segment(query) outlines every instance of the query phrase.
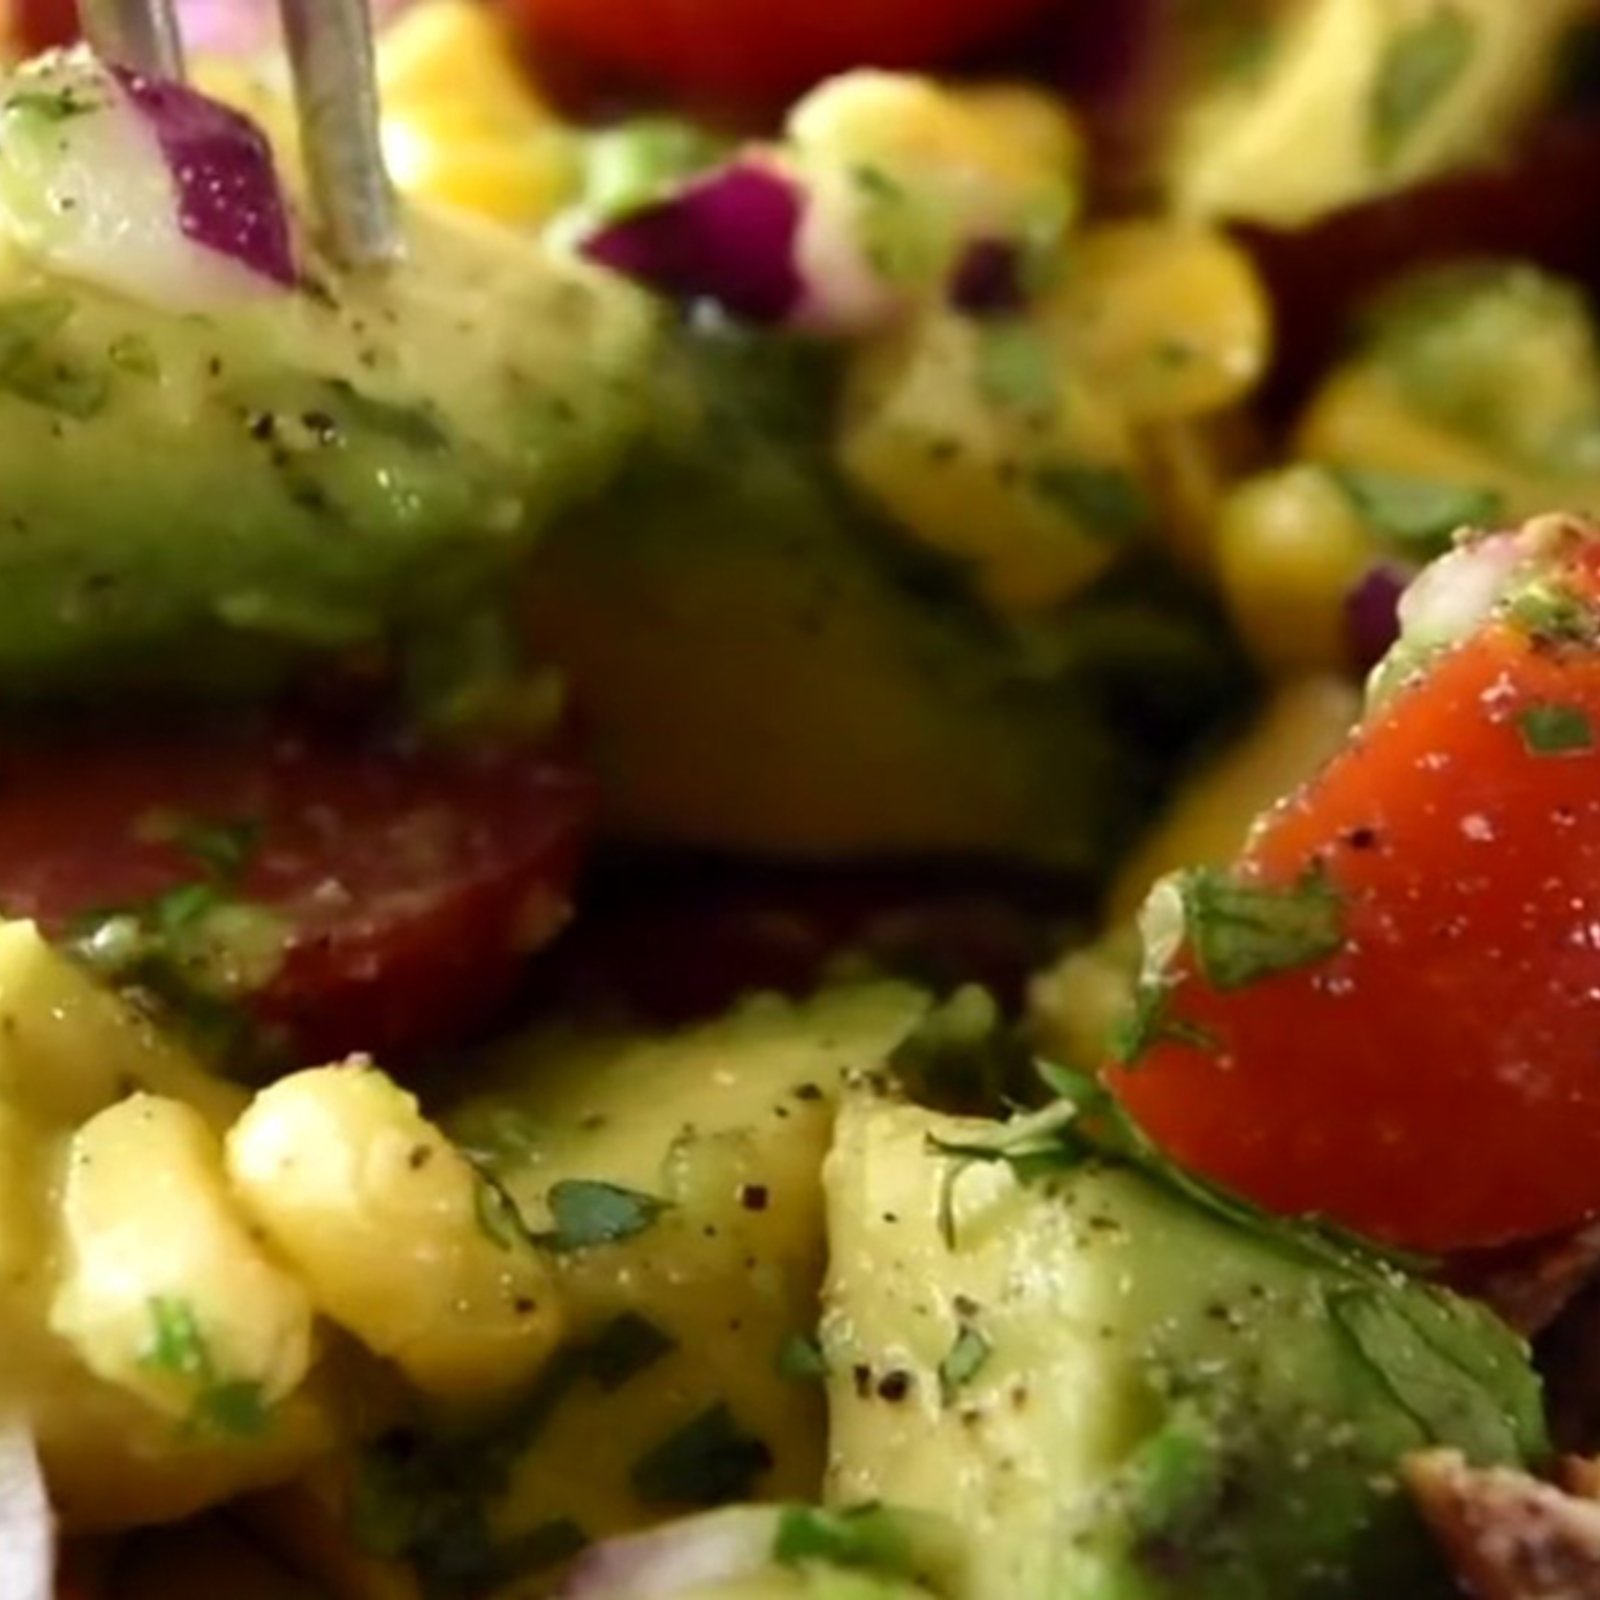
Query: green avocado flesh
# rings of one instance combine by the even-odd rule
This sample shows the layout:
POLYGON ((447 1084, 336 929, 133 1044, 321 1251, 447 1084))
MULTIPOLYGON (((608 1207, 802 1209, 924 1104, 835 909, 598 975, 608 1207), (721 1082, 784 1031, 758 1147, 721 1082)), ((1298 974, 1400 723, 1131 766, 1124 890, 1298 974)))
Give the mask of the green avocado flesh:
POLYGON ((832 1374, 830 1499, 842 1505, 878 1501, 950 1517, 968 1541, 968 1600, 1446 1600, 1456 1589, 1396 1477, 1403 1455, 1433 1445, 1452 1445, 1480 1463, 1535 1461, 1546 1449, 1539 1386, 1520 1342, 1484 1309, 1423 1285, 1360 1253, 1189 1202, 1134 1171, 1089 1162, 1023 1185, 1006 1165, 970 1166, 947 1192, 952 1164, 930 1141, 969 1142, 993 1127, 857 1097, 844 1108, 828 1170, 830 1270, 822 1341, 832 1374))
POLYGON ((964 595, 957 571, 907 554, 843 489, 829 455, 835 372, 826 354, 776 337, 681 332, 655 375, 651 430, 609 491, 551 529, 530 566, 527 605, 536 652, 564 669, 591 740, 612 832, 637 841, 806 859, 944 852, 1023 859, 1092 874, 1126 840, 1196 729, 1237 699, 1243 684, 1218 627, 1158 572, 1127 573, 1028 633, 1007 628, 964 595))
POLYGON ((256 691, 305 658, 376 651, 501 596, 505 574, 550 516, 606 477, 636 424, 654 318, 632 291, 497 230, 416 216, 409 220, 406 258, 388 270, 338 275, 201 316, 165 313, 40 270, 20 257, 0 258, 0 701, 96 695, 106 689, 211 695, 256 691))

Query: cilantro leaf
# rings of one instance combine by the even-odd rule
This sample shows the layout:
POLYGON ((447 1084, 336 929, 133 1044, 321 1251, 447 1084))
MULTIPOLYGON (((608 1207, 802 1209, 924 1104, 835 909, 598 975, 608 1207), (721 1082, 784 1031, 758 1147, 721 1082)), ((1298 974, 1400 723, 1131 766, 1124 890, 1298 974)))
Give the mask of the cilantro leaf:
POLYGON ((1331 469, 1329 473, 1359 516, 1409 556, 1422 562, 1448 551, 1451 537, 1460 528, 1490 525, 1500 517, 1503 498, 1493 490, 1386 472, 1348 467, 1331 469))
POLYGON ((560 1254, 624 1241, 646 1231, 670 1205, 668 1201, 609 1182, 577 1179, 560 1181, 551 1187, 547 1199, 554 1227, 533 1237, 542 1247, 560 1254))
POLYGON ((1309 874, 1296 885, 1288 888, 1242 883, 1223 871, 1202 867, 1183 874, 1179 881, 1187 934, 1201 970, 1210 985, 1224 991, 1244 988, 1265 977, 1307 966, 1337 954, 1345 945, 1343 901, 1336 890, 1319 874, 1309 874))
POLYGON ((942 1402, 951 1405, 959 1391, 977 1377, 992 1355, 992 1346, 986 1337, 969 1322, 963 1322, 950 1349, 940 1361, 937 1371, 942 1402))
POLYGON ((233 1438, 254 1438, 267 1431, 271 1415, 260 1384, 252 1380, 220 1378, 194 1307, 186 1300, 171 1296, 153 1296, 148 1304, 152 1335, 141 1358, 145 1367, 193 1382, 197 1389, 188 1421, 197 1431, 233 1438))
POLYGON ((1451 92, 1471 64, 1478 42, 1472 21, 1454 4, 1444 4, 1398 32, 1378 70, 1369 107, 1369 146, 1374 163, 1384 168, 1402 155, 1407 143, 1438 104, 1451 92))
POLYGON ((899 1515, 881 1505, 870 1504, 838 1511, 799 1506, 783 1508, 771 1555, 777 1564, 792 1568, 818 1563, 839 1568, 870 1571, 887 1577, 912 1579, 917 1576, 911 1541, 899 1515))
POLYGON ((830 1370, 826 1357, 815 1337, 793 1332, 788 1336, 780 1347, 776 1364, 777 1373, 786 1380, 798 1382, 823 1381, 829 1376, 830 1370))
POLYGON ((701 1412, 649 1450, 634 1465, 629 1478, 639 1498, 650 1505, 710 1508, 746 1498, 757 1480, 773 1466, 772 1452, 762 1440, 743 1431, 726 1403, 718 1402, 701 1412))
POLYGON ((1582 753, 1593 749, 1595 744, 1594 728, 1589 715, 1580 707, 1552 702, 1537 702, 1522 708, 1516 719, 1524 746, 1532 755, 1549 756, 1582 753))

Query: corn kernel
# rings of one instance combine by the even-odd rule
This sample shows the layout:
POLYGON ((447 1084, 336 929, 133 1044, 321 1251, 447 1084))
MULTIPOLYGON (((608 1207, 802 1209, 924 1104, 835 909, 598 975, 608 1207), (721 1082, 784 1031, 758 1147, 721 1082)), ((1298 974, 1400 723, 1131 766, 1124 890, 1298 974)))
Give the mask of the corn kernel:
POLYGON ((1337 484, 1318 468, 1300 466, 1253 480, 1237 490, 1225 505, 1217 546, 1218 576, 1228 609, 1249 649, 1270 673, 1342 671, 1346 662, 1344 606, 1349 591, 1371 564, 1377 553, 1372 536, 1337 484))
POLYGON ((975 567, 978 588, 1001 611, 1028 611, 1062 600, 1102 571, 1126 538, 1144 531, 1147 509, 1133 442, 1115 408, 1103 405, 1056 362, 1036 329, 1023 322, 987 325, 937 310, 861 348, 851 378, 838 448, 844 473, 913 535, 933 548, 975 567))

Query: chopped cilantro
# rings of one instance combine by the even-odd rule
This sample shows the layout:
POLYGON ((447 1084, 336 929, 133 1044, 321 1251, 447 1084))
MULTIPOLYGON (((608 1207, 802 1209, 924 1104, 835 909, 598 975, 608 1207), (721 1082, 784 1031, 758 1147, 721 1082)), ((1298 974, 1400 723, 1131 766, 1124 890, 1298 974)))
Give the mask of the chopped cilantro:
POLYGON ((1524 747, 1533 755, 1548 756, 1586 752, 1594 747, 1594 729, 1590 717, 1580 707, 1550 702, 1529 704, 1519 712, 1516 719, 1524 747))
POLYGON ((1185 1043, 1201 1050, 1214 1051, 1219 1044, 1214 1035, 1203 1026, 1172 1015, 1173 987, 1170 981, 1158 976, 1143 975, 1137 984, 1131 1004, 1113 1023, 1108 1044, 1109 1053, 1119 1065, 1132 1065, 1159 1042, 1185 1043))
POLYGON ((108 359, 116 369, 129 375, 147 379, 154 379, 160 377, 160 365, 153 347, 145 337, 137 333, 128 333, 115 338, 107 349, 108 359))
POLYGON ((1592 642, 1596 635, 1596 619, 1593 609, 1563 583, 1542 579, 1527 583, 1508 598, 1504 609, 1508 619, 1538 643, 1545 645, 1592 642))
POLYGON ((635 1464, 629 1478, 639 1499, 651 1505, 710 1508, 747 1498, 757 1480, 772 1467, 773 1457, 766 1443, 742 1430, 726 1403, 718 1402, 701 1412, 644 1454, 635 1464))
POLYGON ((977 379, 984 398, 994 405, 1010 410, 1048 415, 1057 407, 1058 379, 1050 350, 1036 328, 1022 319, 993 322, 981 332, 978 352, 977 379))
POLYGON ((676 1341, 653 1322, 635 1312, 625 1310, 607 1323, 587 1346, 587 1365, 589 1373, 604 1392, 613 1392, 676 1349, 676 1341))
POLYGON ((992 1346, 986 1337, 968 1321, 963 1321, 950 1349, 940 1362, 937 1370, 942 1402, 950 1406, 958 1393, 977 1376, 987 1363, 992 1353, 992 1346))
POLYGON ((536 1246, 541 1241, 530 1232, 514 1199, 501 1183, 490 1173, 480 1168, 475 1168, 474 1210, 479 1231, 498 1248, 508 1252, 536 1246))
POLYGON ((776 1564, 793 1568, 817 1563, 840 1568, 870 1571, 887 1577, 911 1579, 917 1575, 911 1545, 901 1518, 882 1505, 870 1504, 840 1511, 798 1506, 785 1507, 781 1513, 771 1555, 776 1564))
POLYGON ((670 1205, 667 1201, 611 1183, 592 1180, 564 1180, 552 1186, 547 1199, 554 1227, 534 1237, 541 1246, 560 1254, 624 1241, 647 1230, 670 1205))
POLYGON ((71 87, 51 90, 25 88, 15 88, 5 96, 4 109, 7 113, 16 113, 50 123, 62 123, 90 113, 100 108, 100 102, 82 96, 78 90, 71 87))
POLYGON ((1221 871, 1204 867, 1183 874, 1179 881, 1187 935, 1204 978, 1219 990, 1237 990, 1269 976, 1311 965, 1338 953, 1344 946, 1344 905, 1337 891, 1319 874, 1309 874, 1296 885, 1281 887, 1243 883, 1221 871))
POLYGON ((1134 538, 1147 527, 1150 517, 1148 502, 1132 476, 1122 468, 1058 461, 1035 466, 1028 475, 1028 484, 1036 495, 1061 510, 1087 535, 1112 542, 1134 538))
POLYGON ((1419 560, 1428 560, 1448 550, 1452 534, 1462 528, 1492 524, 1499 517, 1503 498, 1494 490, 1368 469, 1336 468, 1329 473, 1355 510, 1381 536, 1399 546, 1402 552, 1419 560))
POLYGON ((541 1144, 541 1125, 524 1111, 510 1106, 493 1106, 471 1111, 454 1126, 456 1141, 476 1164, 497 1172, 523 1163, 541 1144))
POLYGON ((260 819, 248 818, 214 821, 196 818, 180 820, 172 832, 172 842, 218 880, 233 881, 249 866, 259 846, 261 831, 260 819))
POLYGON ((148 1368, 193 1382, 197 1389, 189 1419, 195 1430, 224 1437, 249 1438, 260 1436, 269 1424, 269 1413, 260 1384, 250 1380, 225 1380, 218 1377, 210 1349, 190 1302, 172 1296, 155 1296, 148 1302, 152 1336, 140 1360, 148 1368))
POLYGON ((789 1381, 802 1382, 822 1381, 828 1377, 830 1370, 825 1355, 815 1337, 793 1332, 785 1339, 778 1352, 776 1368, 779 1375, 789 1381))
POLYGON ((1378 68, 1369 108, 1369 143, 1373 161, 1382 168, 1395 161, 1434 108, 1451 92, 1469 66, 1478 43, 1472 22, 1456 4, 1442 4, 1398 32, 1378 68))

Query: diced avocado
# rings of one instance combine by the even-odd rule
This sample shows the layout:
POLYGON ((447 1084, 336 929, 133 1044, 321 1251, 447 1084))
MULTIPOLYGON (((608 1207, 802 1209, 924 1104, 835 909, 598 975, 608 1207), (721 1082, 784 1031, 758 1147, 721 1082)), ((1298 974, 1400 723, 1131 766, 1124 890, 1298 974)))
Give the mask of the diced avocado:
POLYGON ((605 479, 639 418, 654 313, 626 285, 556 259, 510 232, 419 213, 408 218, 406 259, 381 273, 345 274, 319 268, 298 288, 189 316, 150 308, 44 270, 13 250, 0 255, 0 472, 7 489, 0 529, 0 701, 140 688, 207 697, 258 690, 304 659, 381 651, 502 599, 505 575, 551 515, 605 479))
POLYGON ((416 1449, 402 1441, 374 1456, 367 1486, 381 1550, 411 1554, 425 1572, 491 1576, 520 1549, 553 1560, 573 1553, 556 1531, 596 1540, 690 1510, 750 1498, 815 1499, 821 1481, 825 1423, 814 1339, 825 1253, 820 1176, 840 1082, 846 1073, 879 1071, 931 1004, 918 989, 883 983, 828 992, 803 1005, 756 997, 715 1022, 663 1035, 547 1030, 499 1047, 474 1080, 474 1095, 445 1119, 450 1132, 478 1159, 557 1266, 568 1341, 543 1382, 492 1431, 416 1449))
POLYGON ((838 375, 829 355, 771 337, 725 332, 683 334, 657 372, 654 433, 607 496, 553 529, 531 566, 526 602, 535 650, 564 668, 592 739, 610 831, 629 839, 796 858, 953 853, 1026 859, 1081 872, 1097 872, 1127 836, 1187 738, 1240 689, 1234 663, 1212 622, 1163 574, 1144 572, 1107 580, 1067 611, 1014 631, 967 599, 959 571, 905 547, 844 493, 829 454, 838 375))
POLYGON ((1500 155, 1552 87, 1569 30, 1587 11, 1587 0, 1542 0, 1538 5, 1508 5, 1502 0, 1427 0, 1402 6, 1393 0, 1294 0, 1291 4, 1170 5, 1148 31, 1176 34, 1171 50, 1177 82, 1167 84, 1167 132, 1157 161, 1169 196, 1181 211, 1295 228, 1337 209, 1500 155))
POLYGON ((827 1171, 830 1266, 822 1344, 832 1372, 829 1498, 844 1505, 878 1499, 952 1517, 967 1535, 972 1576, 964 1600, 1364 1600, 1378 1596, 1447 1597, 1454 1589, 1396 1478, 1401 1456, 1428 1443, 1451 1442, 1479 1462, 1527 1461, 1545 1448, 1538 1384, 1519 1341, 1485 1310, 1419 1283, 1344 1244, 1255 1218, 1238 1206, 1203 1205, 1145 1173, 1095 1160, 979 1164, 960 1170, 934 1144, 988 1143, 999 1130, 861 1096, 846 1101, 827 1171))

